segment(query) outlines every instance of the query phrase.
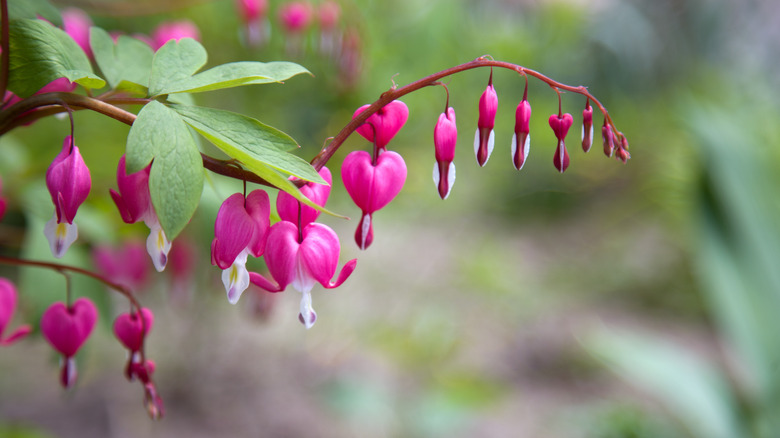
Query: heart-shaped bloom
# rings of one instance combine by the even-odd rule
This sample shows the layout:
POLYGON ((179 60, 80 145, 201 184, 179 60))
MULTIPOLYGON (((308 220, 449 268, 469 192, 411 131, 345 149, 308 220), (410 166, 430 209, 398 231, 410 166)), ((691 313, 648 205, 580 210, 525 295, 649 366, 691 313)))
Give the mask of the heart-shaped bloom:
POLYGON ((484 166, 488 160, 494 148, 494 126, 498 103, 498 99, 497 94, 492 84, 492 74, 491 79, 486 89, 481 96, 479 102, 479 112, 478 127, 475 135, 474 146, 475 154, 477 161, 480 166, 484 166))
POLYGON ((69 247, 76 239, 79 231, 73 221, 79 207, 86 199, 91 188, 91 176, 78 148, 72 141, 72 136, 67 136, 64 141, 62 149, 48 168, 46 174, 46 184, 55 207, 54 217, 45 225, 44 232, 49 242, 53 255, 58 258, 62 257, 69 247))
POLYGON ((63 302, 56 302, 49 307, 42 316, 40 328, 43 335, 52 346, 63 355, 60 380, 62 385, 67 388, 74 384, 77 377, 76 364, 73 358, 77 352, 92 332, 96 322, 98 313, 94 304, 86 298, 78 298, 69 308, 63 302))
POLYGON ((307 2, 299 1, 292 1, 283 5, 279 8, 278 15, 282 25, 286 32, 293 34, 302 33, 310 24, 312 17, 312 11, 311 7, 307 2))
POLYGON ((582 147, 584 152, 588 152, 592 146, 594 130, 593 125, 593 110, 590 105, 589 100, 586 100, 586 106, 583 112, 583 121, 581 137, 582 137, 582 147))
POLYGON ((152 35, 153 46, 154 50, 157 50, 171 40, 175 40, 178 41, 184 38, 190 38, 200 41, 200 34, 199 30, 195 24, 188 20, 179 20, 181 21, 164 22, 157 26, 152 35))
MULTIPOLYGON (((125 374, 128 380, 132 380, 137 373, 133 371, 138 368, 141 361, 140 352, 146 336, 152 328, 154 321, 154 316, 151 310, 143 307, 140 312, 126 313, 120 314, 115 320, 113 326, 114 333, 117 338, 129 351, 129 355, 128 362, 125 369, 125 374)), ((146 373, 145 367, 141 367, 140 372, 146 373)))
POLYGON ((30 333, 31 329, 30 325, 24 325, 18 328, 6 337, 3 334, 8 324, 11 320, 15 312, 17 303, 18 295, 16 288, 13 283, 5 278, 0 277, 0 346, 10 345, 30 333))
POLYGON ((89 30, 92 25, 92 21, 88 15, 80 9, 72 8, 67 8, 62 13, 62 18, 64 31, 79 45, 89 58, 93 58, 93 56, 90 44, 89 30))
POLYGON ((233 194, 224 201, 218 212, 214 227, 215 235, 211 247, 211 263, 223 270, 222 279, 225 286, 229 302, 235 304, 249 284, 249 274, 245 267, 248 254, 258 257, 262 255, 265 249, 267 235, 270 224, 270 202, 267 194, 264 190, 258 189, 251 192, 245 199, 242 193, 233 194))
MULTIPOLYGON (((298 201, 291 195, 283 191, 279 191, 276 202, 277 211, 281 220, 284 220, 296 224, 300 227, 304 227, 318 218, 320 211, 312 207, 303 204, 298 201)), ((319 171, 319 175, 329 184, 325 185, 311 182, 305 184, 300 190, 302 194, 316 204, 324 207, 327 202, 331 190, 332 180, 332 174, 326 166, 319 171)))
POLYGON ((151 164, 139 171, 128 175, 126 171, 125 155, 120 158, 117 170, 117 183, 119 191, 109 190, 110 194, 118 209, 124 222, 131 224, 142 220, 150 230, 146 243, 147 251, 152 260, 156 270, 161 273, 165 268, 171 245, 160 224, 152 202, 149 187, 149 179, 151 164))
POLYGON ((562 115, 556 114, 551 115, 548 121, 550 126, 554 132, 558 142, 553 162, 556 168, 562 173, 569 167, 569 155, 566 149, 564 141, 569 129, 573 123, 573 118, 568 112, 562 115))
POLYGON ((407 174, 407 168, 401 156, 395 152, 389 151, 380 154, 374 165, 371 155, 364 151, 353 151, 345 157, 341 170, 342 178, 345 188, 354 202, 363 212, 355 234, 356 244, 362 249, 366 249, 373 241, 372 213, 387 205, 400 191, 404 185, 407 174))
MULTIPOLYGON (((366 122, 356 129, 358 133, 372 143, 376 137, 375 143, 377 148, 384 150, 387 145, 404 125, 408 118, 409 113, 407 105, 398 99, 389 103, 367 118, 366 122)), ((353 115, 353 119, 357 117, 361 112, 371 105, 364 105, 357 109, 353 115)))
POLYGON ((512 140, 511 151, 513 159, 513 164, 517 170, 521 170, 527 159, 530 147, 530 127, 531 107, 527 99, 523 99, 518 105, 516 112, 516 121, 512 140))
POLYGON ((340 245, 337 234, 326 225, 318 223, 310 223, 300 231, 296 225, 287 221, 280 221, 272 226, 268 236, 265 258, 267 267, 274 282, 255 272, 249 273, 252 283, 270 292, 281 292, 289 285, 302 293, 299 318, 306 328, 312 328, 317 316, 312 307, 311 289, 317 283, 328 289, 338 287, 352 274, 357 262, 356 258, 347 262, 341 270, 336 281, 330 281, 336 272, 340 251, 340 245))
POLYGON ((433 179, 439 194, 442 199, 446 199, 449 195, 456 177, 454 161, 455 149, 457 142, 457 129, 454 108, 448 107, 446 113, 440 114, 439 118, 434 130, 434 141, 436 162, 433 169, 433 179))

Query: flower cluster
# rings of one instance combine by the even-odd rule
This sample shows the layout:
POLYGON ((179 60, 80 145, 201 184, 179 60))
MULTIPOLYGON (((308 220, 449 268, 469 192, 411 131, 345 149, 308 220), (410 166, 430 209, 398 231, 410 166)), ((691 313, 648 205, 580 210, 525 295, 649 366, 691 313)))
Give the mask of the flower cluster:
MULTIPOLYGON (((330 281, 336 272, 340 251, 340 244, 336 233, 326 225, 315 222, 321 211, 303 204, 285 192, 278 193, 276 205, 280 221, 270 226, 270 206, 268 194, 264 190, 256 189, 247 196, 237 193, 227 198, 220 208, 215 223, 211 257, 212 263, 224 270, 222 276, 229 303, 236 304, 250 282, 269 292, 282 292, 290 285, 302 294, 299 316, 300 321, 308 328, 312 327, 318 317, 312 306, 311 290, 317 282, 326 288, 335 288, 342 284, 355 268, 356 260, 352 260, 343 267, 336 281, 330 281), (247 271, 246 264, 248 255, 264 257, 271 279, 259 273, 247 271)), ((324 206, 329 196, 332 179, 330 171, 325 167, 319 172, 328 185, 308 183, 302 187, 301 193, 318 206, 324 206)))

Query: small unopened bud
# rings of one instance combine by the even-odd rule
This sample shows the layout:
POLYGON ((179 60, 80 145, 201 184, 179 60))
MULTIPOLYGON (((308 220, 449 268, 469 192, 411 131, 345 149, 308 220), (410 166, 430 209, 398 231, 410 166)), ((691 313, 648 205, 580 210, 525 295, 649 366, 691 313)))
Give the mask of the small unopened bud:
POLYGON ((588 152, 592 146, 594 130, 592 117, 593 113, 592 107, 590 105, 589 100, 586 100, 586 106, 583 112, 582 139, 582 148, 584 152, 588 152))
POLYGON ((613 154, 615 146, 613 132, 610 125, 608 125, 605 119, 602 129, 603 149, 604 153, 607 157, 611 157, 613 154))
POLYGON ((440 114, 439 118, 434 131, 434 139, 436 164, 434 164, 433 179, 441 198, 446 199, 449 195, 455 180, 455 167, 453 162, 455 154, 455 149, 457 141, 457 132, 455 112, 452 107, 448 107, 446 113, 440 114))
POLYGON ((568 113, 563 114, 555 114, 551 115, 548 121, 550 126, 554 132, 558 142, 553 162, 557 170, 562 173, 569 167, 569 156, 565 146, 565 138, 573 122, 573 117, 568 113))
POLYGON ((526 161, 529 152, 530 144, 530 127, 531 107, 528 101, 524 99, 518 105, 516 112, 515 134, 513 135, 511 148, 513 160, 513 164, 517 170, 521 170, 526 161))
POLYGON ((482 95, 479 102, 479 111, 478 128, 475 135, 474 148, 477 161, 480 166, 484 166, 488 160, 494 148, 494 126, 498 103, 498 98, 492 83, 492 75, 491 81, 482 95))

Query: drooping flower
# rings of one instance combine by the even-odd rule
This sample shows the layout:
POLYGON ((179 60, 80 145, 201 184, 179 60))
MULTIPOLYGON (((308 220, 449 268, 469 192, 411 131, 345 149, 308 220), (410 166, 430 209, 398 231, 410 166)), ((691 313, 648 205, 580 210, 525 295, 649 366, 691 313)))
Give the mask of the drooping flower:
POLYGON ((251 192, 245 199, 242 193, 233 194, 224 201, 218 212, 214 227, 215 235, 211 245, 211 263, 223 270, 222 279, 227 292, 228 300, 231 304, 236 304, 243 292, 249 286, 249 274, 246 268, 247 255, 258 257, 264 253, 266 246, 266 239, 270 223, 270 204, 267 192, 258 189, 251 192))
MULTIPOLYGON (((378 110, 377 112, 368 117, 364 124, 357 128, 356 131, 370 142, 374 142, 376 136, 376 147, 383 151, 391 140, 405 124, 408 118, 409 112, 406 104, 398 100, 394 100, 378 110)), ((354 112, 353 120, 364 110, 371 105, 363 105, 354 112)))
POLYGON ((310 24, 312 16, 312 10, 310 5, 304 1, 292 1, 283 5, 279 8, 278 15, 282 25, 286 32, 290 34, 297 34, 303 32, 310 24))
POLYGON ((179 20, 181 21, 165 22, 161 23, 154 31, 152 35, 152 39, 154 43, 153 49, 157 50, 171 40, 175 40, 178 41, 184 38, 191 38, 200 41, 200 33, 198 27, 192 22, 188 20, 179 20))
POLYGON ((268 0, 236 0, 237 9, 244 24, 244 36, 245 40, 249 46, 258 46, 264 43, 268 39, 270 31, 267 21, 268 0))
POLYGON ((44 232, 49 242, 54 257, 61 258, 78 236, 78 228, 73 222, 79 206, 85 201, 91 188, 91 176, 78 148, 74 143, 71 136, 67 136, 64 141, 62 149, 47 170, 46 175, 46 183, 55 207, 54 217, 45 225, 44 232))
POLYGON ((564 114, 552 114, 549 119, 548 122, 555 134, 558 141, 553 163, 558 171, 562 173, 569 167, 569 155, 566 149, 564 141, 569 129, 573 123, 573 119, 570 113, 566 113, 564 114))
POLYGON ((117 180, 118 192, 110 188, 110 194, 118 209, 124 222, 130 224, 143 221, 150 230, 150 234, 146 242, 146 247, 155 267, 158 272, 162 272, 167 264, 168 254, 171 248, 171 244, 164 232, 158 218, 151 200, 149 189, 149 179, 151 164, 140 171, 130 174, 126 173, 125 155, 120 158, 117 170, 117 180))
POLYGON ((362 249, 366 249, 373 241, 373 235, 372 214, 387 205, 401 190, 405 182, 407 174, 407 168, 401 156, 395 152, 389 151, 380 154, 374 165, 371 155, 364 151, 353 151, 345 157, 341 170, 342 178, 345 188, 354 202, 362 211, 361 220, 358 225, 355 235, 356 244, 362 249))
POLYGON ((457 140, 457 129, 454 108, 448 107, 446 113, 440 114, 439 118, 434 130, 434 139, 436 163, 434 163, 433 174, 433 179, 439 194, 442 199, 446 199, 449 195, 456 177, 454 159, 457 140))
POLYGON ((338 2, 331 0, 326 0, 320 4, 318 9, 320 33, 320 51, 327 55, 335 54, 339 46, 340 36, 337 27, 341 13, 341 9, 338 2))
POLYGON ((73 8, 67 8, 62 13, 63 27, 65 32, 79 45, 89 58, 93 58, 93 55, 90 44, 90 29, 92 22, 90 18, 86 13, 79 9, 73 8))
POLYGON ((69 307, 61 302, 56 302, 47 309, 42 316, 40 328, 43 335, 53 348, 62 354, 60 381, 63 387, 69 388, 75 383, 77 376, 76 363, 74 359, 75 355, 91 333, 95 325, 98 314, 95 305, 89 300, 85 298, 79 298, 69 307))
POLYGON ((518 105, 516 112, 516 121, 512 140, 511 151, 513 159, 513 165, 517 170, 521 170, 527 159, 530 147, 530 127, 531 107, 529 102, 524 98, 518 105))
MULTIPOLYGON (((303 204, 298 201, 291 195, 283 191, 279 191, 276 202, 277 211, 281 220, 289 221, 302 227, 316 220, 319 216, 320 212, 314 208, 303 204)), ((327 167, 323 167, 318 173, 328 184, 326 185, 309 182, 300 188, 302 194, 316 204, 324 207, 327 202, 331 189, 332 179, 332 175, 327 167)))
MULTIPOLYGON (((121 313, 115 320, 113 326, 113 331, 118 340, 129 350, 129 355, 127 364, 125 370, 125 375, 129 381, 136 377, 136 370, 139 366, 141 362, 141 357, 140 352, 143 346, 145 338, 151 329, 154 323, 154 316, 151 310, 143 307, 140 312, 136 311, 132 313, 121 313)), ((141 366, 141 373, 147 372, 141 366)))
POLYGON ((343 266, 335 282, 330 281, 336 272, 340 251, 340 245, 337 234, 326 225, 314 222, 307 225, 300 231, 296 225, 287 221, 281 221, 274 224, 269 231, 265 256, 267 266, 273 281, 267 279, 259 273, 251 272, 250 277, 252 283, 270 292, 281 292, 289 285, 302 293, 300 306, 299 319, 308 329, 314 325, 317 315, 312 306, 311 290, 316 283, 320 283, 323 287, 330 289, 340 286, 354 271, 357 262, 355 258, 343 266))
POLYGON ((593 110, 590 104, 588 99, 586 99, 586 105, 583 111, 582 139, 582 147, 584 152, 588 152, 592 146, 594 130, 593 127, 593 122, 592 118, 593 114, 593 110))
POLYGON ((26 336, 32 329, 30 325, 24 325, 19 327, 11 333, 7 337, 3 335, 16 310, 18 295, 15 285, 8 279, 0 277, 0 346, 5 346, 10 345, 26 336))
POLYGON ((94 263, 98 271, 106 277, 111 278, 113 282, 124 285, 134 290, 138 290, 143 286, 147 279, 148 273, 148 262, 146 259, 146 248, 142 244, 135 242, 126 242, 117 248, 106 245, 100 245, 94 248, 92 254, 94 263))
POLYGON ((612 157, 615 147, 614 136, 613 131, 611 127, 605 119, 602 128, 603 149, 604 153, 607 157, 612 157))
POLYGON ((488 160, 494 148, 494 128, 495 120, 498 104, 498 97, 492 83, 492 73, 488 86, 481 96, 479 102, 479 110, 478 127, 475 134, 474 147, 476 159, 480 166, 484 166, 488 160))

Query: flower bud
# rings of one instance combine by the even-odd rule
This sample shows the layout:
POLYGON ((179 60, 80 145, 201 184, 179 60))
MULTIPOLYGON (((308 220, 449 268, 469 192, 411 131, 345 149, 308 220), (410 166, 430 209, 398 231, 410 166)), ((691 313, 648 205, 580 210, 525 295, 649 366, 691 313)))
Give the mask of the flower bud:
POLYGON ((604 153, 607 157, 611 157, 613 154, 615 146, 614 141, 614 137, 612 129, 605 119, 602 129, 603 149, 604 153))
POLYGON ((446 199, 449 195, 455 180, 455 166, 453 162, 455 155, 455 150, 457 142, 457 130, 455 113, 454 108, 448 107, 446 113, 440 114, 439 118, 434 130, 434 141, 436 162, 433 169, 433 179, 439 193, 441 199, 446 199))
POLYGON ((480 166, 484 166, 488 160, 494 148, 494 126, 498 103, 498 98, 491 81, 481 96, 479 103, 479 111, 478 128, 475 134, 474 147, 477 161, 480 166))
POLYGON ((550 126, 554 132, 558 141, 553 163, 557 170, 562 173, 569 167, 569 155, 566 149, 564 140, 573 122, 573 118, 568 112, 562 115, 556 114, 551 115, 548 121, 550 126))
POLYGON ((513 164, 517 170, 521 170, 525 163, 529 153, 530 143, 530 127, 531 107, 529 102, 524 98, 518 105, 516 112, 516 120, 512 142, 511 149, 513 160, 513 164))
MULTIPOLYGON (((367 118, 364 124, 358 127, 356 131, 370 142, 374 142, 379 149, 385 150, 386 146, 404 125, 407 121, 409 112, 407 105, 398 99, 389 103, 367 118)), ((353 119, 357 117, 361 112, 371 105, 364 105, 357 109, 353 115, 353 119)))
POLYGON ((582 148, 584 152, 588 152, 592 146, 594 129, 593 131, 593 119, 592 121, 593 111, 590 105, 589 100, 586 100, 586 106, 583 112, 582 139, 582 148))

